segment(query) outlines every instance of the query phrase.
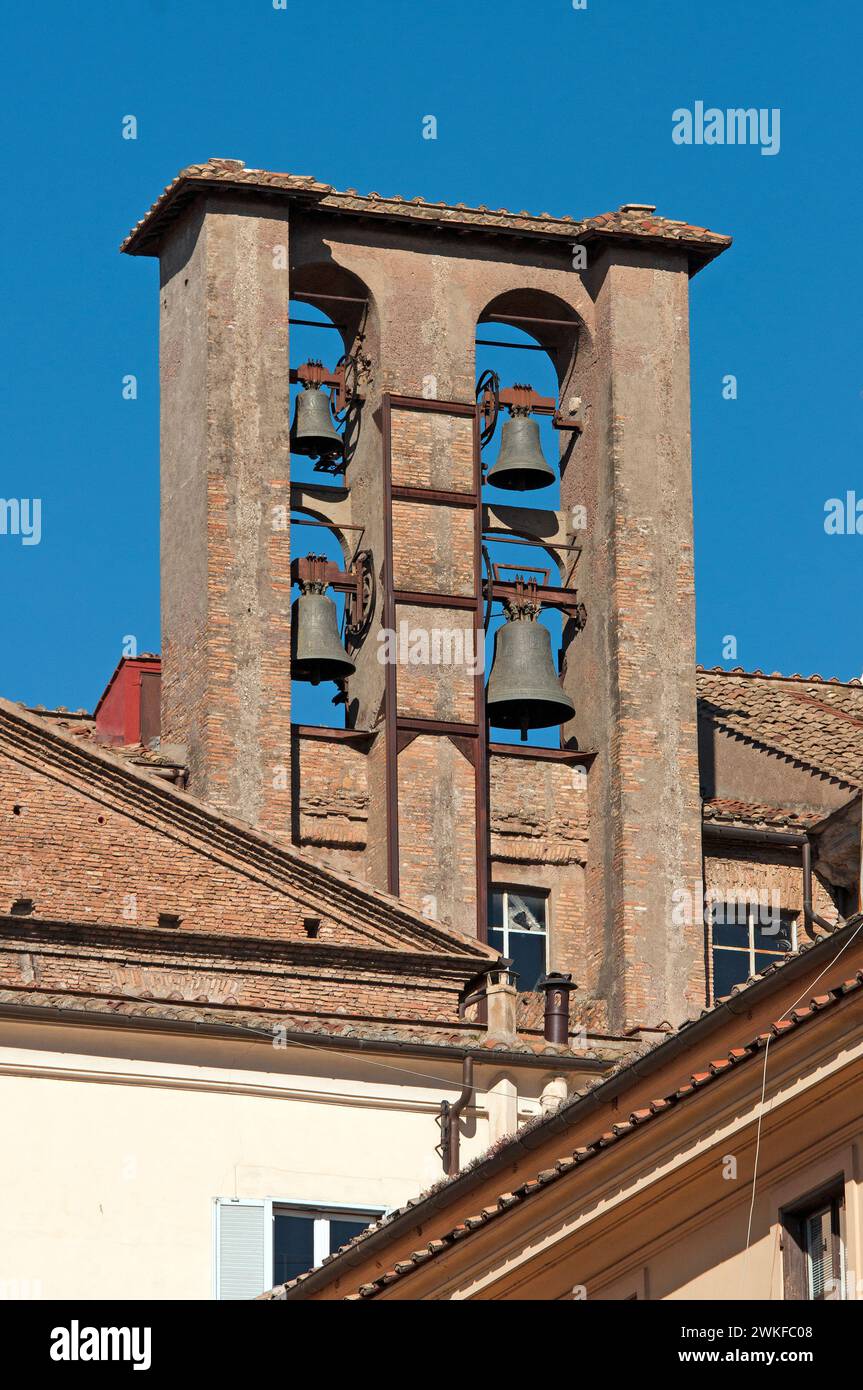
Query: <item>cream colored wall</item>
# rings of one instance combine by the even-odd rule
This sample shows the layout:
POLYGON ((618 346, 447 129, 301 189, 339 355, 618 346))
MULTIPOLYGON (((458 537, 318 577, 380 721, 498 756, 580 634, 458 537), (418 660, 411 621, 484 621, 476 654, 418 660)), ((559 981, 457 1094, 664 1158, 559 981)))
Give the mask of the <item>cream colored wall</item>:
MULTIPOLYGON (((441 1177, 436 1118, 442 1097, 454 1101, 461 1088, 461 1063, 396 1055, 368 1057, 317 1050, 101 1030, 0 1024, 0 1108, 5 1139, 0 1148, 0 1294, 52 1298, 209 1298, 213 1290, 213 1198, 262 1197, 387 1208, 399 1205, 441 1177)), ((483 1088, 500 1079, 500 1069, 477 1067, 478 1111, 461 1140, 464 1164, 490 1143, 489 1113, 483 1088)), ((538 1111, 544 1074, 523 1072, 518 1080, 520 1119, 538 1111)))

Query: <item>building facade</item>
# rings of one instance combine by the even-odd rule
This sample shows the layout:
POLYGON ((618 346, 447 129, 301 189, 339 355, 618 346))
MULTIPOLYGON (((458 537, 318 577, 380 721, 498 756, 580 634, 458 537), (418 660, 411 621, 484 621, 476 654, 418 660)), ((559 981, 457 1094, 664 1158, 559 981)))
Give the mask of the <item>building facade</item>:
POLYGON ((7 1290, 57 1297, 253 1297, 318 1265, 365 1227, 413 1200, 530 1123, 688 1036, 684 1024, 767 970, 772 978, 813 957, 859 910, 863 687, 821 679, 695 668, 687 286, 730 240, 636 204, 585 221, 379 197, 217 159, 182 171, 123 243, 126 254, 159 258, 162 653, 122 659, 93 714, 0 704, 0 1094, 16 1140, 4 1149, 0 1209, 7 1290), (554 377, 553 395, 478 368, 477 333, 521 333, 554 377), (313 725, 291 715, 299 678, 332 693, 331 716, 313 725), (304 311, 333 332, 325 363, 294 351, 304 311))

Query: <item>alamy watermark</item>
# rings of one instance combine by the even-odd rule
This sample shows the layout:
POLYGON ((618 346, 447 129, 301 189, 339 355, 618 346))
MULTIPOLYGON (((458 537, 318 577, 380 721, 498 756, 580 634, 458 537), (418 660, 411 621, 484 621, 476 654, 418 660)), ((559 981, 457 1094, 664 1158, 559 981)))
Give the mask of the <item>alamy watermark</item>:
POLYGON ((485 650, 484 635, 469 627, 457 628, 432 628, 412 627, 407 620, 401 620, 397 633, 392 629, 382 629, 378 634, 379 647, 377 657, 380 664, 464 667, 473 676, 481 674, 485 666, 485 650))
POLYGON ((780 153, 780 108, 705 108, 704 101, 695 101, 693 110, 678 107, 672 114, 672 141, 679 145, 759 145, 761 155, 772 156, 780 153))
POLYGON ((13 498, 8 499, 0 498, 0 536, 19 536, 23 545, 38 545, 41 540, 42 531, 41 522, 41 499, 13 498))

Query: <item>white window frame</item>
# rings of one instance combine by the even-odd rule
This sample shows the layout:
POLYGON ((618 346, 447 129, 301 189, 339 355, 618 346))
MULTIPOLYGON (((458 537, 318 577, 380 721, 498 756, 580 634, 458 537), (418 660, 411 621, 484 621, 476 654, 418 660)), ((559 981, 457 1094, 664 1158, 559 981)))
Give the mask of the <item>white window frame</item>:
POLYGON ((274 1234, 274 1222, 276 1215, 289 1215, 310 1216, 313 1212, 313 1268, 317 1268, 329 1254, 329 1230, 332 1219, 359 1217, 369 1217, 369 1224, 382 1215, 382 1209, 351 1204, 336 1205, 294 1200, 267 1199, 269 1210, 265 1212, 265 1222, 268 1230, 269 1258, 266 1266, 273 1274, 274 1234))
MULTIPOLYGON (((754 942, 755 928, 760 925, 755 906, 748 900, 746 904, 746 923, 738 921, 739 904, 735 904, 735 925, 747 927, 747 945, 743 947, 729 946, 715 941, 714 933, 716 925, 714 910, 721 905, 728 907, 729 903, 720 896, 712 900, 710 917, 711 971, 711 988, 714 981, 714 965, 713 954, 717 951, 748 957, 748 979, 756 973, 755 960, 756 954, 770 954, 769 947, 756 947, 754 942)), ((784 924, 791 927, 791 951, 773 953, 776 959, 781 959, 797 950, 798 936, 798 912, 792 920, 780 925, 779 935, 784 924)), ((728 925, 727 920, 718 925, 728 925)))
POLYGON ((489 930, 502 930, 503 940, 502 956, 509 958, 509 933, 535 938, 541 935, 544 940, 543 968, 548 971, 549 927, 549 895, 546 890, 539 887, 497 884, 491 884, 491 894, 499 894, 503 897, 502 912, 502 925, 500 929, 490 925, 489 930), (540 933, 517 927, 509 928, 509 899, 510 893, 515 895, 526 894, 541 897, 545 905, 544 919, 544 931, 540 933))
POLYGON ((213 1199, 213 1265, 212 1298, 220 1300, 221 1277, 220 1264, 220 1207, 225 1206, 253 1206, 263 1209, 264 1244, 263 1263, 267 1278, 273 1280, 274 1242, 274 1218, 277 1213, 289 1214, 294 1212, 299 1215, 316 1212, 321 1214, 314 1219, 313 1242, 314 1269, 318 1267, 329 1252, 329 1223, 332 1218, 369 1217, 369 1224, 385 1215, 389 1208, 364 1204, 326 1202, 317 1200, 275 1197, 253 1198, 236 1198, 221 1197, 213 1199))

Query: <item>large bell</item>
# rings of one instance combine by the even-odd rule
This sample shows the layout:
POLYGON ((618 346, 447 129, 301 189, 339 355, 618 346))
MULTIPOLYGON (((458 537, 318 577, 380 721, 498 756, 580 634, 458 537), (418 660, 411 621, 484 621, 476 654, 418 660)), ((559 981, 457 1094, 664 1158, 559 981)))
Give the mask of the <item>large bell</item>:
POLYGON ((506 490, 530 490, 544 487, 556 480, 557 474, 546 461, 540 447, 539 427, 536 421, 523 413, 515 413, 503 425, 500 453, 497 460, 487 475, 487 483, 506 490))
POLYGON ((494 659, 487 690, 487 710, 491 725, 508 729, 519 729, 525 741, 528 729, 543 728, 563 724, 573 716, 575 707, 560 685, 552 657, 550 632, 528 612, 506 621, 496 634, 494 659))
POLYGON ((292 453, 313 457, 332 458, 342 453, 344 442, 334 426, 330 408, 329 395, 313 383, 303 383, 303 389, 296 397, 294 417, 290 433, 290 447, 292 453))
POLYGON ((292 607, 292 678, 316 685, 322 681, 337 680, 353 673, 356 669, 340 640, 335 603, 324 593, 316 591, 305 591, 297 598, 292 607))

